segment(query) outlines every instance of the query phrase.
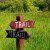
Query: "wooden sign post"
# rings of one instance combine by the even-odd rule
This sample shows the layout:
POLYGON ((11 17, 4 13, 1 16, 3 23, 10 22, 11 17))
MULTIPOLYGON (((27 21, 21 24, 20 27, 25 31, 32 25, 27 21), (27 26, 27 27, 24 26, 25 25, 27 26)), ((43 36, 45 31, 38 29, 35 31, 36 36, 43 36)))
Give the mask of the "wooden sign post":
POLYGON ((22 39, 29 39, 30 35, 25 31, 24 30, 23 28, 34 28, 34 20, 32 20, 24 21, 24 17, 20 16, 17 16, 16 21, 13 21, 10 23, 10 27, 13 29, 15 29, 15 31, 11 30, 6 30, 7 34, 8 33, 6 37, 9 38, 16 38, 16 42, 17 50, 22 50, 22 47, 24 43, 24 40, 22 39))

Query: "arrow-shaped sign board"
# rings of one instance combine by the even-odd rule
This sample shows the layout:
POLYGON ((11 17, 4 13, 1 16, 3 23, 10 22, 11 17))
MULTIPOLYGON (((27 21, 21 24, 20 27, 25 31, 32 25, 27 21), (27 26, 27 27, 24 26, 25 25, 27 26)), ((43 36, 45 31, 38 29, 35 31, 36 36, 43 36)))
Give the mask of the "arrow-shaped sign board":
POLYGON ((34 26, 34 20, 29 21, 31 20, 27 21, 13 21, 10 23, 10 27, 14 29, 21 28, 33 28, 34 26))
POLYGON ((24 39, 25 38, 29 38, 30 37, 26 31, 20 31, 16 33, 15 31, 11 30, 6 30, 7 34, 7 36, 5 37, 10 38, 17 38, 18 37, 24 39))

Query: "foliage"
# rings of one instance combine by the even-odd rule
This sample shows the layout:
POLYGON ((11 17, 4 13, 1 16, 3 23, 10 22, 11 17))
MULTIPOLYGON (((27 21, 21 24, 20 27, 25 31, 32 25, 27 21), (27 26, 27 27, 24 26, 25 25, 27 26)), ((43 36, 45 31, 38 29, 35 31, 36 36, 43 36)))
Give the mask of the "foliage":
POLYGON ((35 6, 39 7, 39 10, 45 10, 47 7, 47 3, 43 0, 44 1, 40 0, 37 0, 33 2, 35 6))
POLYGON ((26 12, 26 11, 37 11, 38 10, 38 7, 36 7, 33 5, 33 1, 30 1, 30 0, 19 0, 19 1, 18 0, 13 0, 13 1, 12 0, 9 1, 9 0, 5 0, 5 2, 2 3, 0 3, 0 12, 1 10, 4 11, 6 10, 6 11, 9 11, 9 12, 15 12, 16 11, 17 12, 17 11, 25 11, 26 12), (3 9, 3 10, 2 10, 3 9))
POLYGON ((42 11, 45 10, 50 10, 50 0, 18 0, 20 1, 16 0, 6 0, 2 3, 1 1, 0 4, 0 11, 4 11, 15 12, 19 12, 17 11, 24 12, 30 12, 31 11, 32 12, 40 10, 42 11))
POLYGON ((48 10, 50 10, 50 0, 45 0, 45 1, 47 4, 48 10))

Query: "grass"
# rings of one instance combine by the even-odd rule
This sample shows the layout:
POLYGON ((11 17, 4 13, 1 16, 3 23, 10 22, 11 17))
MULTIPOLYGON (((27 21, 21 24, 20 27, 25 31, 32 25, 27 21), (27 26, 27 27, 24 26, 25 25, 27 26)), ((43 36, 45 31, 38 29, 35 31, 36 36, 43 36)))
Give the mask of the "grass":
POLYGON ((28 32, 30 35, 30 43, 27 42, 27 40, 24 40, 24 43, 23 50, 50 50, 50 12, 42 12, 38 11, 40 12, 32 12, 20 13, 22 12, 14 13, 8 13, 0 12, 0 50, 16 50, 16 39, 12 38, 14 39, 9 38, 11 39, 7 39, 6 36, 7 34, 5 30, 8 30, 6 29, 11 30, 10 26, 9 25, 10 22, 15 20, 17 15, 19 15, 24 16, 25 20, 35 20, 35 24, 33 25, 36 27, 32 28, 27 29, 29 28, 24 28, 24 30, 28 32))

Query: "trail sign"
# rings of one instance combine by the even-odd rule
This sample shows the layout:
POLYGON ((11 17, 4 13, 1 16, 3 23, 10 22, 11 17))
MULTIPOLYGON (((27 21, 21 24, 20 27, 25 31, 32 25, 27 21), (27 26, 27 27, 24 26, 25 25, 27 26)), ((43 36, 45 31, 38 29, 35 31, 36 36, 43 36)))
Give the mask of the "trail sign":
POLYGON ((5 37, 9 38, 20 38, 25 39, 30 37, 28 33, 25 31, 19 31, 16 33, 15 31, 11 30, 6 30, 7 34, 8 35, 5 37))
POLYGON ((20 28, 34 28, 34 24, 33 26, 34 20, 30 20, 28 21, 12 21, 10 24, 11 28, 15 29, 20 28))
POLYGON ((16 21, 12 21, 10 24, 10 27, 13 29, 15 29, 15 31, 11 30, 6 30, 7 34, 7 36, 5 37, 10 38, 16 38, 16 40, 17 50, 22 50, 23 42, 24 42, 23 39, 29 39, 30 35, 25 31, 24 32, 23 28, 34 28, 34 20, 23 21, 24 19, 25 18, 21 16, 17 16, 16 21))

